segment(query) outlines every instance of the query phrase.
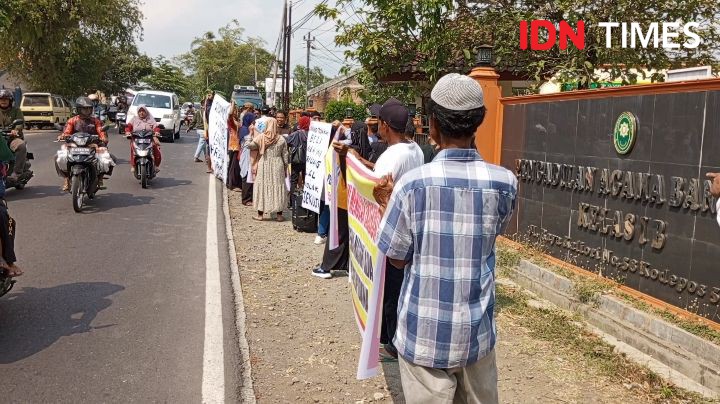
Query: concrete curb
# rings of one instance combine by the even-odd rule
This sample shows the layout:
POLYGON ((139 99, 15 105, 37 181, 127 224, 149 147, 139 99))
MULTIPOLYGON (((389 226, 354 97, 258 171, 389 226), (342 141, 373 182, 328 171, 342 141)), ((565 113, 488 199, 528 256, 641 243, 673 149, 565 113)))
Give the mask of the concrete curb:
POLYGON ((229 194, 226 188, 223 189, 223 210, 225 219, 230 261, 231 280, 235 304, 235 322, 236 324, 239 348, 242 358, 242 384, 240 401, 243 403, 248 403, 252 404, 256 403, 256 398, 253 385, 249 346, 246 336, 246 314, 244 305, 244 301, 237 260, 237 254, 232 229, 232 225, 229 208, 229 194))
MULTIPOLYGON (((634 357, 635 361, 647 366, 663 376, 672 378, 672 382, 683 388, 714 398, 720 397, 720 347, 655 316, 635 308, 612 295, 600 295, 596 307, 583 303, 575 297, 573 281, 523 259, 518 267, 511 269, 511 276, 517 284, 530 290, 561 308, 582 314, 587 322, 612 338, 603 338, 607 341, 613 338, 648 357, 644 360, 634 357), (663 372, 663 366, 669 369, 663 372), (677 378, 678 374, 686 377, 677 378)), ((618 344, 614 344, 619 350, 623 350, 618 344)))

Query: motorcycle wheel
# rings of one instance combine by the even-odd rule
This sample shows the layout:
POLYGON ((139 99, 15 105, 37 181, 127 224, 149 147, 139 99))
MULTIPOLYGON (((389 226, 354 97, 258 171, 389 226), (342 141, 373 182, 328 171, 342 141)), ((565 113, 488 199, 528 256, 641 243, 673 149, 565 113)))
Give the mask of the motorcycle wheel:
POLYGON ((140 172, 141 182, 142 188, 147 188, 148 182, 148 177, 147 166, 148 165, 144 164, 140 166, 140 172))
POLYGON ((78 176, 73 176, 71 180, 71 193, 73 200, 73 208, 76 213, 81 213, 84 201, 84 196, 81 191, 81 178, 78 176))

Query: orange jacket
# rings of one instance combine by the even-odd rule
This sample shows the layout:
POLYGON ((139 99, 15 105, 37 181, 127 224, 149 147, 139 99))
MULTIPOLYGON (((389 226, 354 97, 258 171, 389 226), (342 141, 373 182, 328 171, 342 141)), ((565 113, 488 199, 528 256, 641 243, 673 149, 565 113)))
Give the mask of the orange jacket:
POLYGON ((77 115, 68 120, 63 133, 64 137, 68 137, 79 132, 85 132, 98 135, 103 142, 107 142, 107 135, 104 131, 102 121, 95 117, 90 117, 84 120, 81 116, 77 115))

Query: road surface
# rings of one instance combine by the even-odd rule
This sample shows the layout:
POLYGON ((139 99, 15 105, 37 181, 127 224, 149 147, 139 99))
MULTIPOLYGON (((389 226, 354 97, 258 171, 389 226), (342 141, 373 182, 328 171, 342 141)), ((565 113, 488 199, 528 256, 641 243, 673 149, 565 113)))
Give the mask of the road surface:
POLYGON ((127 139, 111 133, 110 150, 121 160, 111 179, 106 181, 108 189, 99 193, 82 214, 74 213, 70 196, 59 191, 61 182, 51 161, 59 145, 53 142, 58 132, 48 130, 26 132, 29 149, 35 156, 32 168, 36 175, 24 190, 8 190, 7 198, 11 213, 18 223, 17 244, 18 263, 26 270, 13 291, 0 300, 0 402, 165 402, 238 401, 240 376, 227 243, 222 205, 222 185, 206 174, 203 164, 191 162, 197 139, 192 133, 171 144, 164 143, 162 171, 146 190, 129 174, 127 139))

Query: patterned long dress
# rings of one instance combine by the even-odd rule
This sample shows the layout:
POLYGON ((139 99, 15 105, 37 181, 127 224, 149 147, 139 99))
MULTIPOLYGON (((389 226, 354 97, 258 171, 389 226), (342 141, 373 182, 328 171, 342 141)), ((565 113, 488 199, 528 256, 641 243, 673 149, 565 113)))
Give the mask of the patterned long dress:
MULTIPOLYGON (((265 154, 259 157, 257 175, 255 179, 253 193, 253 205, 256 210, 269 213, 274 212, 281 212, 288 206, 288 193, 285 181, 287 169, 289 162, 289 154, 287 145, 285 139, 281 136, 277 142, 273 145, 266 147, 265 154)), ((250 142, 248 146, 252 149, 256 149, 260 146, 255 142, 250 142)))

